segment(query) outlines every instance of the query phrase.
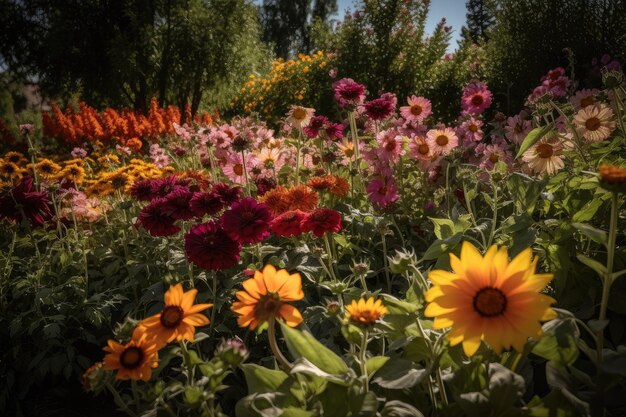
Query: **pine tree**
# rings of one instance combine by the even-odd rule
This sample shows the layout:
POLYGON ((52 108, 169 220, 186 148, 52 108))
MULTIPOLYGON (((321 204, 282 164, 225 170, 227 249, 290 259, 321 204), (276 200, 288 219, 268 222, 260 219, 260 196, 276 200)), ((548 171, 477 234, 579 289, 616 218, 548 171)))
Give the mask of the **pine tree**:
POLYGON ((467 26, 462 29, 462 34, 464 38, 469 38, 472 42, 477 43, 486 42, 488 39, 488 30, 495 22, 492 10, 489 4, 489 0, 468 0, 466 4, 467 12, 466 14, 467 26))

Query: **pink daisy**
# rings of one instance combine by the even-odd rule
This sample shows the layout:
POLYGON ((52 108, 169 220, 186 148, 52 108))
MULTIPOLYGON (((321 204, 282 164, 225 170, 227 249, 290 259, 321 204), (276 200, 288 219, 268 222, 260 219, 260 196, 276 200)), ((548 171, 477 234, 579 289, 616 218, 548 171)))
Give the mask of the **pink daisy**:
POLYGON ((464 89, 461 104, 462 109, 469 114, 479 114, 492 105, 492 94, 484 83, 476 81, 467 85, 464 89))
POLYGON ((458 146, 458 138, 455 133, 453 129, 449 128, 444 128, 442 129, 432 129, 428 131, 427 136, 427 141, 432 150, 435 155, 445 155, 449 154, 452 150, 458 146))
POLYGON ((504 128, 506 138, 512 142, 516 144, 520 144, 524 140, 527 135, 532 129, 532 124, 530 120, 524 120, 522 114, 518 114, 507 119, 507 124, 504 128))
POLYGON ((384 209, 399 200, 398 190, 393 177, 382 177, 371 180, 367 187, 367 191, 372 202, 377 206, 384 209))
POLYGON ((410 121, 415 121, 421 124, 426 118, 432 114, 432 106, 430 101, 424 97, 421 96, 417 97, 414 95, 407 98, 408 106, 404 106, 400 107, 400 114, 405 120, 410 121))

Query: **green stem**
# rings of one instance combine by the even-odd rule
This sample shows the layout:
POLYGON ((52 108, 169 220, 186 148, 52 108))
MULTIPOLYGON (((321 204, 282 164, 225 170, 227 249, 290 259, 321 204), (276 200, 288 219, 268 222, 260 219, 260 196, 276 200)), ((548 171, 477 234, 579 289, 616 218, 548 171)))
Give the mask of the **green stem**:
POLYGON ((137 414, 133 412, 123 400, 117 391, 114 387, 112 387, 110 383, 106 383, 106 388, 110 391, 114 398, 114 401, 118 407, 119 407, 127 414, 132 417, 136 417, 138 415, 137 414))
POLYGON ((491 246, 494 238, 496 228, 498 209, 498 186, 492 182, 492 185, 494 189, 494 195, 492 203, 493 205, 492 207, 493 213, 491 229, 489 237, 487 246, 484 248, 486 249, 491 246))
POLYGON ((275 324, 276 320, 273 316, 269 318, 268 332, 268 336, 270 347, 276 358, 278 363, 284 371, 288 373, 292 369, 292 365, 281 352, 277 344, 275 330, 275 324))
POLYGON ((383 255, 384 269, 388 293, 391 294, 391 280, 389 270, 389 262, 387 252, 387 247, 385 233, 384 231, 382 234, 381 232, 381 237, 383 249, 383 255))
POLYGON ((297 151, 296 172, 296 185, 299 185, 300 181, 300 162, 301 156, 302 134, 302 129, 298 129, 297 147, 297 151))
POLYGON ((335 263, 332 249, 329 240, 329 235, 330 234, 326 233, 324 235, 324 239, 326 250, 328 257, 328 268, 332 278, 335 283, 338 282, 338 275, 335 270, 335 263))
POLYGON ((212 334, 215 324, 217 308, 217 276, 215 272, 211 272, 212 286, 213 306, 211 309, 210 326, 210 330, 208 331, 212 334))
POLYGON ((369 390, 369 383, 368 379, 369 379, 367 371, 366 362, 366 358, 368 339, 369 335, 368 333, 368 329, 365 329, 362 336, 362 340, 359 352, 359 363, 361 372, 361 376, 363 380, 364 391, 366 394, 369 390))
POLYGON ((242 168, 244 172, 245 178, 246 187, 248 196, 251 196, 251 192, 248 174, 246 165, 245 160, 245 151, 243 150, 241 151, 242 157, 242 162, 243 168, 242 168))

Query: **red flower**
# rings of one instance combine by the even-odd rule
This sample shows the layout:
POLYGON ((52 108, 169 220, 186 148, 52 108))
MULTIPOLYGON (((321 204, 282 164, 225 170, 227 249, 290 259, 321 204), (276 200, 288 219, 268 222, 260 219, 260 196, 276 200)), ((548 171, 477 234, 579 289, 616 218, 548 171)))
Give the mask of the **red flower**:
POLYGON ((390 116, 394 110, 394 103, 390 100, 386 98, 381 97, 367 102, 364 106, 367 116, 374 120, 383 120, 390 116))
POLYGON ((233 187, 231 188, 228 184, 220 182, 213 185, 212 192, 213 192, 220 197, 226 206, 231 206, 235 202, 239 200, 240 196, 241 188, 239 187, 233 187))
POLYGON ((316 116, 311 118, 311 120, 307 126, 303 129, 305 134, 310 138, 314 138, 318 136, 320 130, 329 122, 327 117, 323 116, 316 116))
POLYGON ((340 213, 331 209, 319 208, 305 215, 301 223, 302 233, 311 232, 318 237, 323 237, 326 232, 339 232, 342 228, 341 217, 340 213))
POLYGON ((205 214, 212 215, 216 214, 221 211, 224 207, 224 203, 220 197, 216 193, 212 192, 196 192, 193 196, 190 201, 190 207, 196 216, 201 217, 205 215, 205 214))
POLYGON ((137 219, 137 223, 142 225, 152 236, 169 236, 178 233, 181 229, 175 224, 175 219, 166 209, 167 200, 163 198, 159 198, 154 200, 142 209, 137 219))
POLYGON ((302 230, 301 226, 302 220, 306 217, 306 213, 299 210, 288 211, 274 218, 270 224, 270 230, 277 236, 281 237, 298 236, 302 234, 302 230))
POLYGON ((160 179, 152 180, 152 190, 156 197, 164 197, 173 192, 177 190, 188 190, 189 180, 183 178, 179 178, 173 175, 165 178, 160 179))
POLYGON ((265 239, 269 234, 268 230, 271 219, 270 212, 265 204, 260 204, 253 198, 247 197, 231 205, 231 209, 225 212, 221 218, 221 224, 225 231, 234 239, 241 243, 256 243, 265 239))
POLYGON ((48 195, 46 192, 37 192, 33 186, 33 181, 31 177, 27 176, 21 180, 19 184, 5 195, 0 197, 0 219, 5 218, 11 219, 19 223, 25 219, 29 221, 32 226, 42 226, 46 221, 52 217, 48 195))
POLYGON ((185 252, 189 261, 205 269, 218 271, 235 266, 240 260, 241 245, 237 241, 233 240, 219 224, 213 221, 211 222, 194 225, 185 236, 185 252))
POLYGON ((150 201, 158 197, 154 192, 153 185, 153 181, 148 179, 144 180, 138 181, 132 185, 130 192, 132 196, 138 200, 143 201, 150 201))
POLYGON ((190 207, 190 201, 195 194, 187 189, 181 188, 170 193, 165 197, 164 210, 176 220, 188 220, 194 217, 194 213, 190 207))

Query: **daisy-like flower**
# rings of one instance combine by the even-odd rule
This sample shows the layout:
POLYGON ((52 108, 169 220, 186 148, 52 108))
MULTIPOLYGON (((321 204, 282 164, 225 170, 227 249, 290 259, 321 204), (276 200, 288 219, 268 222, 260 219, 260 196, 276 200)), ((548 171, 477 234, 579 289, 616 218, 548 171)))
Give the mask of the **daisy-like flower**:
POLYGON ((334 210, 325 208, 319 208, 307 214, 301 223, 301 228, 304 234, 309 231, 319 238, 323 237, 325 233, 336 233, 342 229, 341 217, 340 213, 334 210))
POLYGON ((273 265, 266 265, 262 271, 254 271, 254 277, 243 282, 243 291, 239 291, 235 294, 238 300, 232 304, 232 310, 240 316, 236 319, 240 327, 249 327, 252 331, 272 318, 282 319, 290 327, 297 327, 303 320, 299 310, 292 306, 289 302, 301 300, 304 296, 301 279, 298 273, 290 274, 284 269, 277 270, 273 265))
POLYGON ((38 192, 33 185, 32 177, 27 176, 21 179, 20 183, 7 193, 0 196, 0 219, 5 218, 13 220, 18 223, 22 222, 24 219, 29 220, 32 226, 42 226, 46 221, 52 217, 51 205, 48 192, 38 192))
POLYGON ((476 149, 477 155, 482 154, 482 157, 479 166, 482 169, 488 170, 492 170, 496 163, 501 161, 510 166, 511 160, 511 155, 507 148, 500 144, 490 144, 486 145, 480 144, 476 149))
POLYGON ((82 182, 84 178, 85 173, 84 168, 76 164, 71 164, 65 166, 62 171, 57 174, 57 178, 62 179, 69 181, 74 184, 78 184, 82 182))
POLYGON ((240 243, 233 239, 215 222, 209 222, 192 226, 190 230, 185 236, 185 252, 188 260, 193 263, 205 269, 218 271, 235 266, 240 261, 240 255, 241 247, 240 243))
POLYGON ((341 142, 337 143, 337 147, 340 151, 343 157, 345 165, 346 164, 355 157, 355 147, 354 143, 344 137, 341 142))
POLYGON ((414 95, 407 98, 408 106, 404 106, 400 107, 400 114, 405 120, 410 121, 416 121, 414 122, 422 123, 426 118, 432 114, 432 109, 431 102, 427 99, 421 96, 417 97, 414 95))
POLYGON ((301 106, 292 105, 290 110, 287 114, 287 122, 295 128, 300 129, 308 126, 315 112, 315 109, 301 106))
POLYGON ((175 224, 175 219, 167 208, 167 200, 164 198, 159 198, 154 200, 149 204, 143 207, 137 219, 137 224, 141 224, 149 233, 152 236, 159 237, 170 236, 179 232, 181 228, 175 224))
POLYGON ((461 105, 462 109, 466 112, 474 115, 482 113, 486 109, 491 106, 492 100, 492 94, 484 83, 475 81, 467 85, 464 90, 463 93, 461 105))
POLYGON ((553 137, 554 138, 542 138, 539 142, 534 145, 522 155, 522 160, 528 164, 528 166, 533 173, 552 175, 564 167, 564 157, 563 152, 564 146, 557 138, 553 137))
POLYGON ((246 163, 244 168, 242 155, 238 153, 234 153, 229 155, 226 163, 221 167, 223 172, 229 179, 235 183, 240 184, 245 184, 246 180, 246 175, 244 170, 247 169, 249 173, 253 166, 253 161, 251 155, 246 155, 246 163))
POLYGON ((365 86, 357 83, 353 80, 349 78, 344 78, 332 84, 335 94, 333 94, 341 107, 352 107, 362 104, 365 99, 365 86))
POLYGON ((271 172, 278 172, 283 167, 285 162, 283 153, 279 149, 275 148, 269 148, 265 147, 257 154, 257 158, 262 167, 267 170, 271 172))
POLYGON ((314 138, 318 136, 320 131, 324 128, 325 125, 329 122, 327 117, 323 116, 314 116, 311 120, 307 127, 304 128, 304 133, 310 138, 314 138))
POLYGON ((460 258, 450 253, 450 264, 453 272, 438 270, 431 271, 428 276, 433 285, 425 294, 425 299, 429 304, 425 311, 426 317, 435 317, 433 325, 434 329, 452 328, 447 337, 452 346, 462 343, 465 354, 471 356, 476 352, 483 340, 498 354, 511 347, 521 353, 529 336, 539 338, 542 334, 540 322, 556 318, 556 313, 549 305, 556 303, 554 299, 539 292, 553 279, 552 274, 536 274, 537 258, 533 258, 531 248, 523 251, 510 261, 506 247, 491 246, 484 256, 469 242, 463 242, 460 258))
POLYGON ((109 353, 104 356, 104 368, 108 370, 117 370, 116 379, 121 380, 129 380, 127 379, 148 381, 152 374, 152 369, 158 367, 158 347, 156 341, 148 339, 148 335, 140 333, 136 327, 131 341, 123 345, 113 340, 109 340, 104 350, 109 353))
POLYGON ((458 146, 458 138, 452 128, 444 128, 442 129, 432 129, 427 132, 427 141, 429 146, 432 150, 433 154, 438 155, 448 155, 452 150, 458 146))
POLYGON ((315 208, 319 202, 319 198, 318 194, 305 185, 300 185, 291 187, 287 190, 286 203, 290 210, 300 210, 304 212, 309 212, 315 208))
POLYGON ((521 144, 527 135, 532 129, 532 122, 529 120, 524 120, 521 114, 510 117, 508 117, 506 126, 504 126, 505 134, 506 138, 512 142, 516 144, 521 144))
POLYGON ((185 292, 181 284, 177 284, 171 287, 165 292, 164 299, 165 306, 162 311, 140 322, 138 326, 138 335, 146 334, 148 340, 154 339, 158 346, 163 346, 175 340, 187 340, 193 342, 195 337, 195 327, 209 325, 209 319, 200 312, 214 306, 211 304, 194 304, 196 296, 198 291, 195 288, 185 292))
POLYGON ((280 237, 298 236, 302 234, 301 223, 306 215, 307 214, 299 210, 291 210, 293 211, 288 211, 274 218, 270 224, 270 229, 273 234, 280 237))
POLYGON ((570 96, 570 101, 573 106, 575 110, 579 110, 588 106, 595 105, 597 102, 596 97, 599 93, 599 90, 595 89, 584 89, 577 91, 571 98, 570 96))
POLYGON ((391 116, 394 111, 395 107, 394 103, 391 98, 385 97, 381 97, 365 103, 364 108, 366 114, 370 119, 375 120, 383 120, 391 116))
POLYGON ((7 178, 12 178, 20 176, 20 168, 16 164, 12 162, 4 161, 0 160, 0 176, 7 178))
POLYGON ((413 136, 410 140, 409 145, 409 149, 413 158, 422 161, 431 161, 434 156, 433 150, 424 136, 413 136))
POLYGON ((395 130, 390 130, 386 131, 383 131, 378 134, 376 138, 379 147, 377 151, 378 157, 383 161, 388 161, 397 162, 401 156, 405 154, 404 146, 404 137, 396 134, 395 130))
POLYGON ((463 133, 463 145, 467 147, 473 145, 477 142, 481 141, 485 133, 480 129, 483 125, 482 121, 473 117, 471 117, 462 123, 460 127, 463 133))
POLYGON ((46 180, 53 178, 61 170, 61 166, 49 159, 43 159, 34 165, 35 170, 40 177, 46 180))
POLYGON ((587 142, 592 143, 600 142, 608 138, 615 129, 615 122, 613 112, 611 108, 603 104, 592 105, 585 107, 578 111, 573 120, 574 125, 580 135, 584 137, 587 142))
POLYGON ((367 185, 367 191, 372 202, 377 206, 384 209, 391 205, 399 199, 398 189, 393 178, 394 177, 388 177, 376 178, 367 185))
POLYGON ((374 296, 368 299, 361 298, 359 301, 353 300, 351 304, 346 307, 347 316, 350 321, 356 324, 366 326, 373 326, 384 314, 388 313, 388 309, 383 305, 381 299, 375 300, 374 296))
POLYGON ((8 152, 5 154, 3 159, 8 162, 10 162, 18 165, 23 163, 27 161, 27 160, 22 153, 11 151, 12 152, 8 152))

